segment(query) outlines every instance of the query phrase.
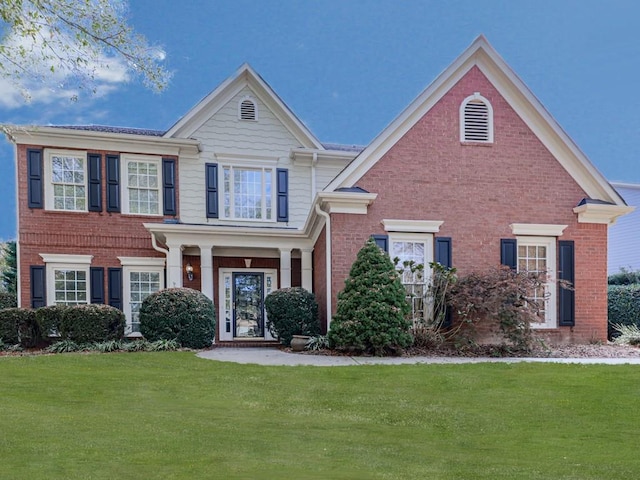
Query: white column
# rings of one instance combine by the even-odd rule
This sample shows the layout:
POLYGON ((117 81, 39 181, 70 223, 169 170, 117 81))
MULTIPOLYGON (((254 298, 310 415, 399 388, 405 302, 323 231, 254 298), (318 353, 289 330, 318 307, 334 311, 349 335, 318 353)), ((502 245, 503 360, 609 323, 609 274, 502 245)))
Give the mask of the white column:
POLYGON ((167 287, 170 288, 183 287, 182 256, 183 245, 176 243, 166 243, 169 250, 167 262, 167 287))
POLYGON ((212 251, 213 245, 209 244, 199 244, 200 251, 201 273, 201 292, 205 294, 209 298, 213 301, 213 293, 214 283, 213 272, 212 251))
POLYGON ((305 289, 310 292, 312 291, 313 280, 312 259, 312 253, 313 249, 301 249, 301 271, 302 269, 301 278, 301 286, 305 289))
POLYGON ((291 287, 291 249, 280 249, 280 288, 286 288, 291 287))

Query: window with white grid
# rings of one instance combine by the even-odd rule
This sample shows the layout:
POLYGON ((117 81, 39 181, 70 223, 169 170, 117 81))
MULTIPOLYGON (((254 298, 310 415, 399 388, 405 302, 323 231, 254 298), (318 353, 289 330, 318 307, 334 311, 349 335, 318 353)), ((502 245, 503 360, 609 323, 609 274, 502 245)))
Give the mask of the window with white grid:
POLYGON ((151 294, 160 290, 161 281, 160 272, 146 271, 129 271, 129 278, 130 298, 129 305, 131 314, 130 321, 127 326, 127 334, 132 333, 140 332, 139 313, 140 307, 145 298, 151 294))
POLYGON ((274 219, 273 207, 274 203, 274 177, 274 169, 264 167, 250 168, 231 166, 224 166, 223 171, 223 189, 224 217, 231 219, 264 220, 270 221, 274 219))
POLYGON ((87 211, 86 196, 86 154, 64 153, 51 152, 48 159, 48 169, 50 169, 50 174, 51 182, 48 188, 51 199, 50 204, 54 210, 83 211, 87 211))
POLYGON ((126 163, 127 179, 128 207, 128 213, 146 215, 160 215, 160 188, 159 161, 127 160, 126 163))
POLYGON ((526 271, 532 273, 540 274, 546 276, 546 282, 530 294, 529 301, 536 303, 539 310, 540 323, 532 326, 545 327, 554 327, 556 298, 555 291, 555 281, 553 277, 553 267, 555 259, 555 249, 556 237, 531 237, 523 236, 517 238, 518 250, 518 254, 517 263, 518 271, 526 271))
POLYGON ((70 306, 88 303, 88 294, 87 271, 84 269, 79 270, 71 269, 62 269, 55 268, 53 273, 54 281, 54 303, 57 305, 65 305, 70 306))

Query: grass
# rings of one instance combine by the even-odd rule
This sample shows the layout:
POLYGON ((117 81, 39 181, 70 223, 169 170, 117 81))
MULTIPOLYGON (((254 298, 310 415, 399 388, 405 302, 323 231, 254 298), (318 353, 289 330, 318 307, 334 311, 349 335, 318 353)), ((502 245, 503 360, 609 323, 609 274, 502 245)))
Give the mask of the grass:
POLYGON ((223 363, 199 359, 189 352, 162 353, 90 354, 0 358, 0 478, 5 479, 486 479, 625 479, 639 477, 640 463, 636 441, 640 424, 640 369, 636 366, 519 364, 413 365, 336 367, 269 367, 223 363))

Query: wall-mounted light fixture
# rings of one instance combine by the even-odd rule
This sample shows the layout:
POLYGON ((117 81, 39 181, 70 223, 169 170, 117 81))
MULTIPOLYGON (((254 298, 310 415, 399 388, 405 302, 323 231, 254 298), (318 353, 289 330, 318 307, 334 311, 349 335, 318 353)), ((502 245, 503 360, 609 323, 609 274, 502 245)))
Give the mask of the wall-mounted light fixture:
POLYGON ((193 266, 189 263, 187 263, 187 264, 185 267, 186 274, 189 281, 193 281, 194 277, 194 271, 193 266))

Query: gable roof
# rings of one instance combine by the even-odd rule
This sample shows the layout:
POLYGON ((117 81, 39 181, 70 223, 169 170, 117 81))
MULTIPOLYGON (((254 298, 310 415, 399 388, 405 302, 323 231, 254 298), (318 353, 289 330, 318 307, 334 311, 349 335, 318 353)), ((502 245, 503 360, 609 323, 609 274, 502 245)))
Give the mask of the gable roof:
POLYGON ((303 146, 307 148, 324 149, 323 145, 295 115, 278 96, 272 88, 253 70, 249 64, 245 63, 230 77, 205 97, 165 133, 164 137, 179 138, 189 138, 201 126, 245 87, 249 87, 252 91, 271 111, 303 146))
POLYGON ((551 153, 587 194, 591 198, 603 200, 614 205, 626 205, 622 198, 554 119, 535 96, 488 42, 484 36, 480 36, 446 69, 394 120, 326 187, 324 191, 334 191, 340 188, 353 187, 364 174, 397 142, 472 68, 476 65, 551 153))

